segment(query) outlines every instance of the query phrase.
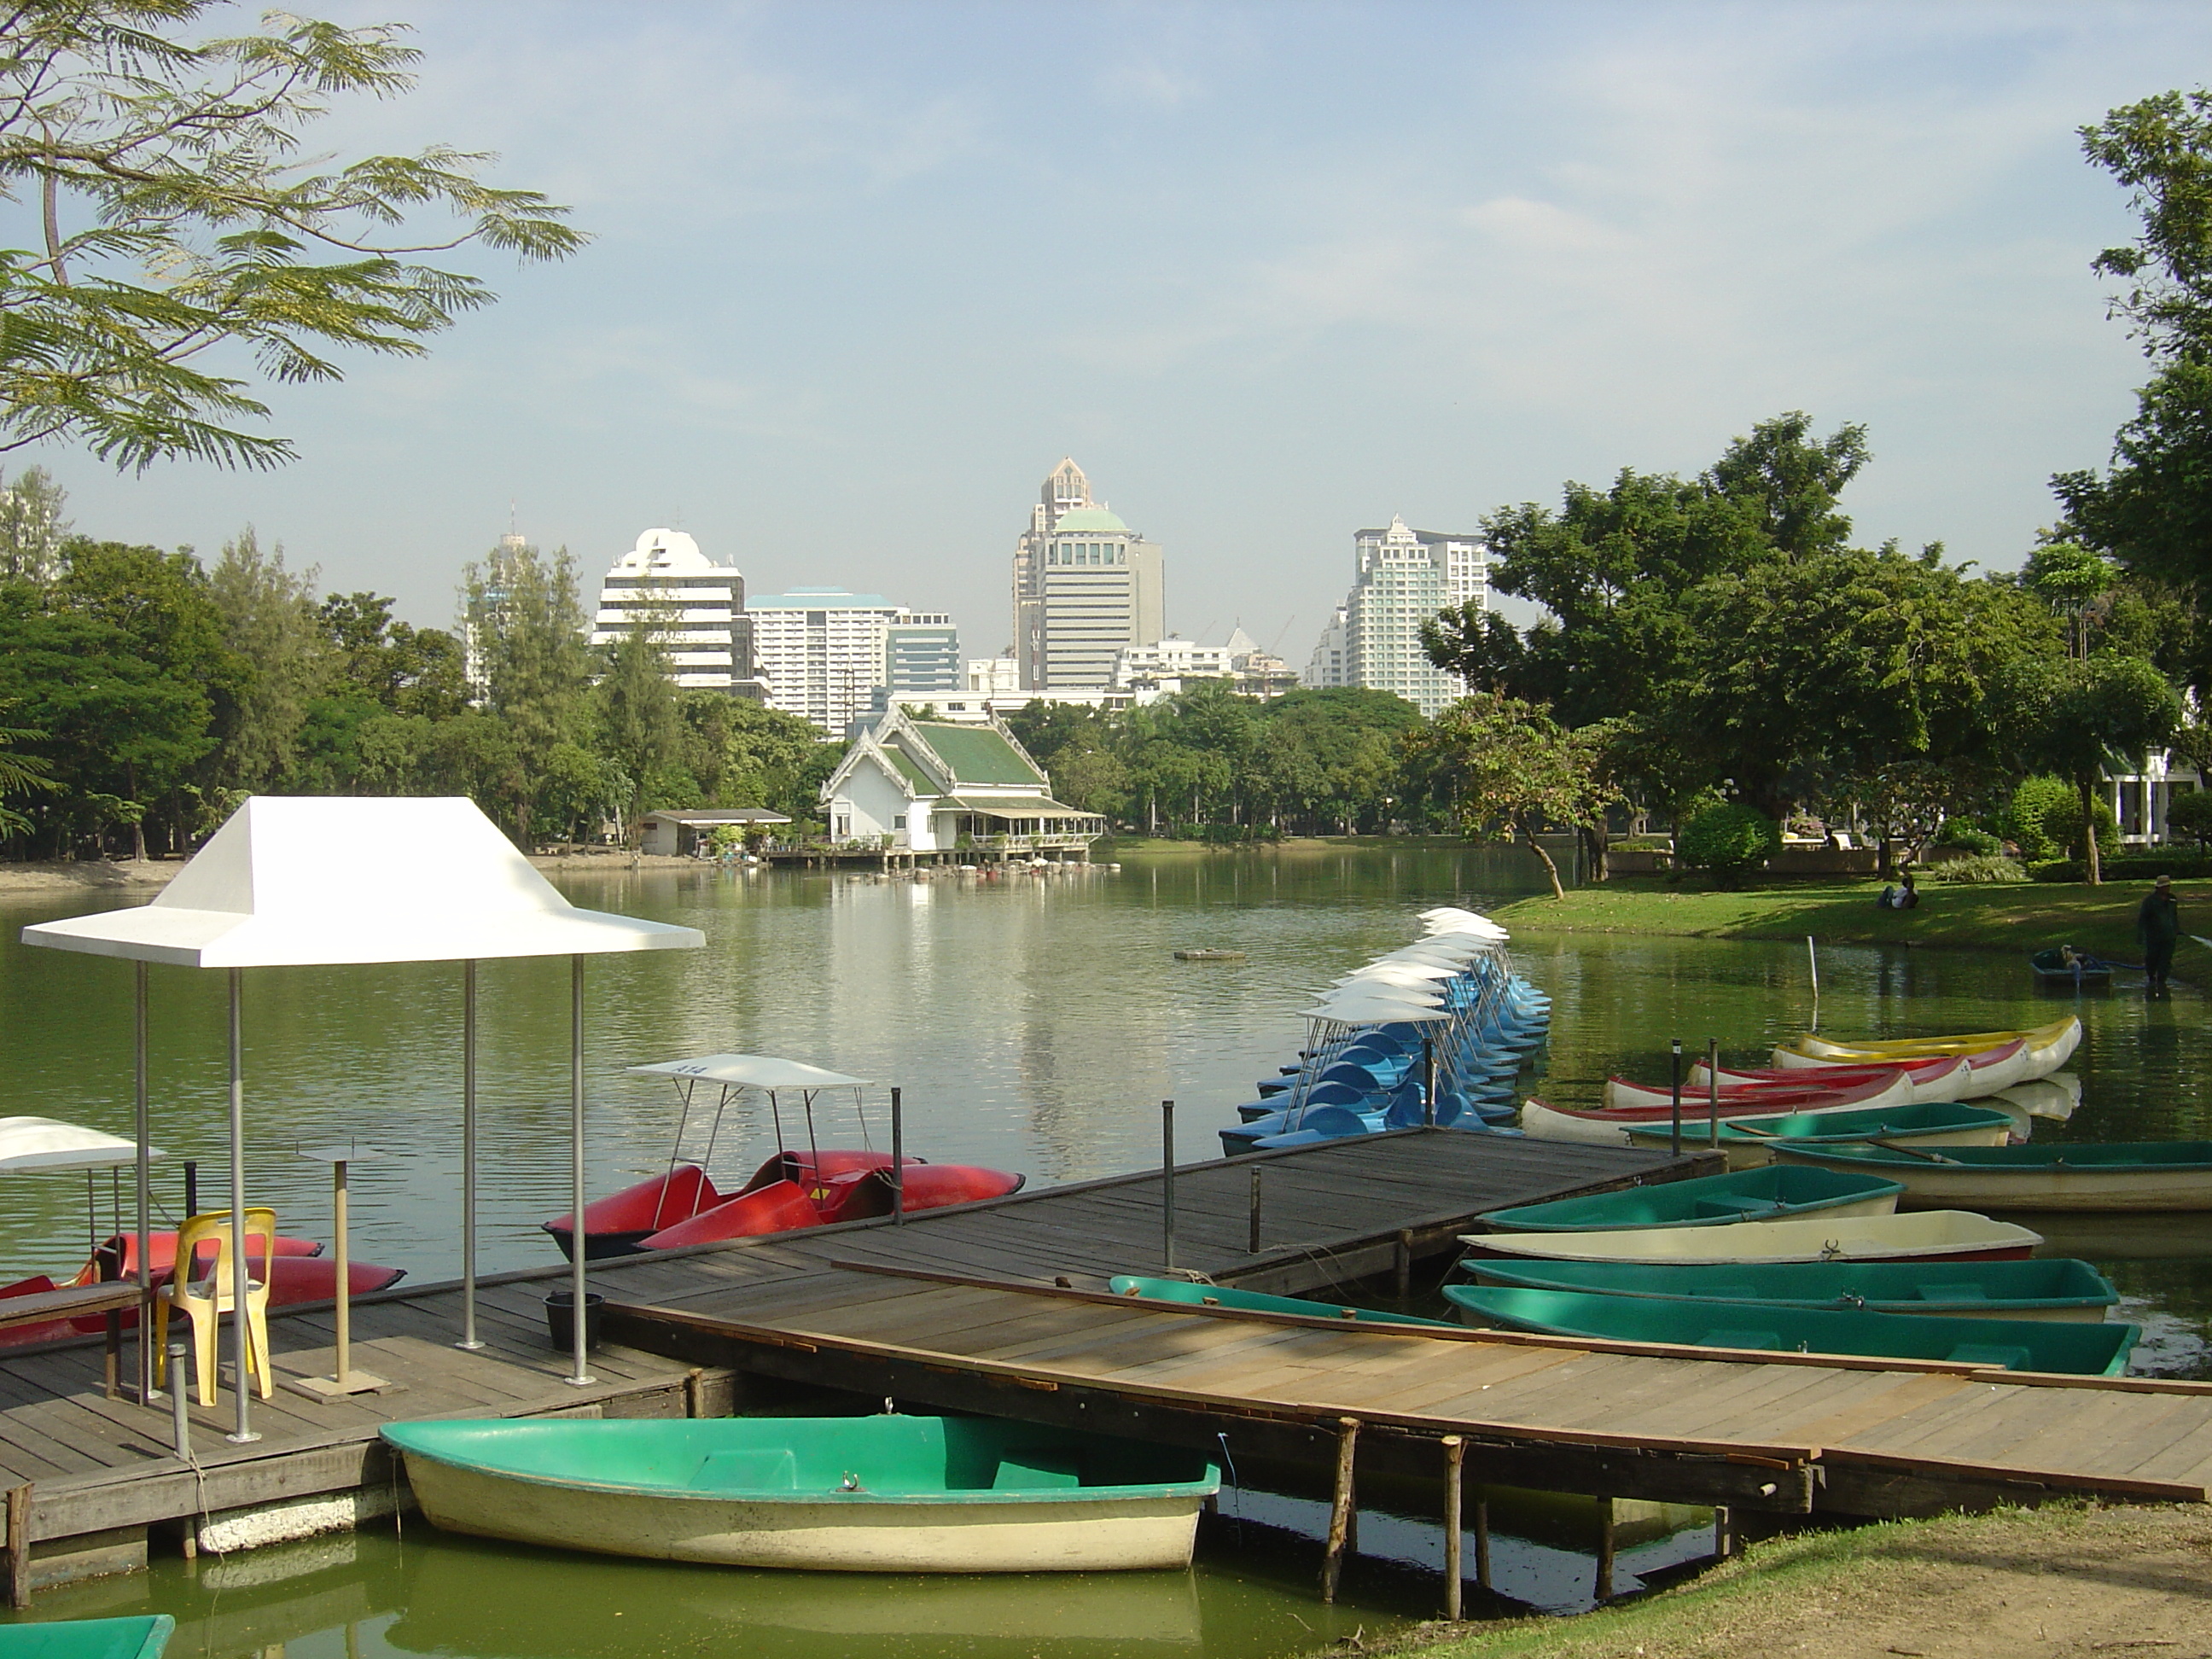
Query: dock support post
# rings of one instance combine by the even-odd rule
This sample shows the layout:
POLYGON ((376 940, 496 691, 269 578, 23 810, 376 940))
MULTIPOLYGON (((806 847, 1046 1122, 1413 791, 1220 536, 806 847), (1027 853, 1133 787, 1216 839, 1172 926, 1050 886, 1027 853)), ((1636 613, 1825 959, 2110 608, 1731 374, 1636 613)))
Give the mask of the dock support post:
POLYGON ((1476 1543, 1476 1581, 1479 1587, 1486 1592, 1492 1589, 1491 1542, 1487 1501, 1486 1498, 1477 1499, 1474 1507, 1474 1526, 1476 1543))
POLYGON ((1164 1221, 1164 1257, 1166 1271, 1171 1274, 1176 1271, 1175 1251, 1176 1245, 1174 1103, 1171 1099, 1162 1101, 1164 1221))
POLYGON ((565 1380, 575 1387, 587 1386, 595 1381, 586 1364, 588 1325, 587 1273, 588 1248, 585 1233, 586 1188, 584 1031, 584 957, 579 953, 572 957, 571 985, 571 1066, 572 1197, 574 1237, 572 1266, 573 1322, 572 1340, 573 1373, 565 1380))
POLYGON ((1671 1051, 1672 1077, 1671 1087, 1670 1155, 1678 1158, 1681 1154, 1682 1101, 1684 1079, 1682 1043, 1680 1038, 1672 1040, 1671 1051))
MULTIPOLYGON (((463 1333, 457 1346, 466 1351, 480 1351, 484 1346, 478 1334, 477 1304, 477 963, 470 959, 464 964, 463 1096, 463 1333)), ((584 1224, 579 1213, 573 1221, 572 1243, 576 1249, 585 1248, 584 1224)))
POLYGON ((1261 1249, 1262 1215, 1262 1169, 1255 1164, 1250 1170, 1249 1232, 1248 1244, 1248 1254, 1258 1254, 1261 1249))
POLYGON ((186 1373, 184 1368, 188 1356, 187 1345, 179 1338, 171 1338, 167 1345, 167 1372, 170 1382, 168 1392, 171 1407, 173 1439, 175 1455, 180 1462, 190 1464, 193 1457, 186 1394, 186 1373))
POLYGON ((8 1590, 10 1607, 19 1610, 30 1607, 29 1539, 33 1486, 27 1482, 8 1489, 6 1498, 8 1590))
POLYGON ((134 1124, 137 1144, 135 1164, 138 1312, 136 1337, 138 1403, 143 1407, 152 1403, 154 1368, 151 1334, 153 1308, 149 1255, 150 1195, 149 1029, 149 964, 143 960, 134 963, 134 1124))
POLYGON ((1354 1468, 1356 1443, 1361 1423, 1354 1417, 1340 1418, 1331 1512, 1322 1579, 1322 1600, 1327 1604, 1335 1601, 1345 1553, 1351 1539, 1355 1505, 1354 1468))
POLYGON ((1394 1292, 1396 1300, 1401 1304, 1410 1295, 1410 1280, 1413 1253, 1413 1235, 1411 1230, 1401 1230, 1397 1232, 1394 1253, 1394 1292))
POLYGON ((1433 1036, 1425 1031, 1423 1036, 1423 1084, 1424 1123, 1425 1127, 1435 1127, 1437 1121, 1436 1091, 1436 1065, 1435 1045, 1433 1036))
POLYGON ((1736 1545, 1729 1508, 1720 1505, 1714 1510, 1714 1554, 1717 1559, 1726 1560, 1735 1553, 1736 1545))
MULTIPOLYGON (((246 1189, 243 1164, 242 969, 228 969, 228 1143, 234 1311, 234 1428, 226 1437, 233 1443, 248 1443, 261 1438, 252 1428, 250 1401, 252 1387, 251 1328, 248 1310, 249 1265, 245 1224, 246 1189)), ((182 1388, 182 1377, 172 1377, 172 1388, 182 1388)))
POLYGON ((1718 1070, 1717 1038, 1709 1036, 1706 1062, 1708 1076, 1708 1147, 1718 1148, 1719 1105, 1720 1089, 1718 1070))
POLYGON ((895 1226, 902 1226, 904 1215, 903 1194, 902 1117, 902 1089, 894 1085, 890 1091, 891 1146, 892 1220, 895 1226))
POLYGON ((1462 1436, 1445 1436, 1441 1443, 1446 1459, 1445 1502, 1445 1584, 1444 1618, 1455 1621, 1462 1617, 1462 1489, 1465 1443, 1462 1436))
POLYGON ((1596 1559, 1595 1601, 1603 1603, 1611 1600, 1614 1593, 1615 1540, 1614 1504, 1611 1498, 1600 1498, 1598 1550, 1596 1559))

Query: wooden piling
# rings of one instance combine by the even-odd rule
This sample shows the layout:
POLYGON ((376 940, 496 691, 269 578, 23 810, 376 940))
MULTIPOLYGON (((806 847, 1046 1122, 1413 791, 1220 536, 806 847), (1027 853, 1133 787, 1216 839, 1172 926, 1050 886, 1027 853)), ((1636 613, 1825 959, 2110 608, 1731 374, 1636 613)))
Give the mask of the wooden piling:
POLYGON ((1614 1594, 1615 1541, 1614 1503, 1609 1497, 1598 1499, 1600 1521, 1595 1598, 1600 1604, 1610 1601, 1614 1594))
POLYGON ((1410 1230, 1400 1230, 1396 1235, 1394 1259, 1394 1291, 1397 1301, 1402 1304, 1410 1294, 1410 1281, 1413 1253, 1413 1232, 1410 1230))
POLYGON ((8 1593, 11 1607, 18 1610, 29 1607, 31 1597, 29 1554, 33 1484, 27 1482, 8 1489, 6 1498, 8 1593))
POLYGON ((1487 1499, 1477 1499, 1474 1508, 1476 1548, 1476 1581, 1479 1587, 1486 1592, 1492 1589, 1491 1557, 1491 1544, 1487 1499))
POLYGON ((1258 1254, 1261 1249, 1262 1209, 1262 1168, 1255 1164, 1250 1170, 1249 1228, 1247 1254, 1258 1254))
POLYGON ((1446 1457, 1445 1504, 1445 1583, 1444 1618, 1455 1621, 1462 1618, 1462 1484, 1465 1443, 1462 1436, 1445 1436, 1441 1442, 1446 1457))
POLYGON ((1352 1528, 1354 1513, 1354 1468, 1356 1443, 1360 1425, 1358 1419, 1347 1417, 1339 1419, 1339 1434, 1332 1504, 1322 1574, 1322 1601, 1332 1604, 1335 1599, 1346 1546, 1352 1546, 1352 1528))
POLYGON ((1737 1542, 1735 1535, 1730 1511, 1727 1506, 1717 1506, 1714 1510, 1714 1554, 1717 1559, 1726 1560, 1735 1553, 1737 1542))

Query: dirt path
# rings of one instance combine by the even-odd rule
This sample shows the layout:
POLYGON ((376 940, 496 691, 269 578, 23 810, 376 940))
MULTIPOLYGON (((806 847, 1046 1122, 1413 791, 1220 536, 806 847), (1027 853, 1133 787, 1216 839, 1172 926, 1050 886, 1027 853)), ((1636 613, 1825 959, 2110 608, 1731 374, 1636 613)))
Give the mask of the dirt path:
POLYGON ((0 896, 110 892, 120 896, 150 895, 163 887, 184 866, 181 861, 149 861, 145 862, 52 861, 0 864, 0 896))
POLYGON ((1565 1621, 1516 1621, 1459 1636, 1451 1626, 1425 1626, 1428 1645, 1386 1650, 1438 1659, 1527 1656, 1531 1659, 1768 1659, 1802 1653, 1831 1659, 2212 1659, 2212 1506, 2050 1510, 1901 1523, 1773 1540, 1682 1589, 1637 1603, 1565 1621))

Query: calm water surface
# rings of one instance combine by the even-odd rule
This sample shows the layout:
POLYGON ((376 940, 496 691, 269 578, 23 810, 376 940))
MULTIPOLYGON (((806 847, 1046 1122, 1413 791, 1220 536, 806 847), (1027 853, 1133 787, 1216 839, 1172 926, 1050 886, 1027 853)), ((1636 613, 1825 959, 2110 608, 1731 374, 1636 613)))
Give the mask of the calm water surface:
MULTIPOLYGON (((564 883, 579 903, 701 927, 708 950, 593 963, 587 1024, 592 1187, 604 1192, 661 1168, 675 1121, 668 1085, 624 1075, 625 1066, 729 1048, 781 1054, 903 1087, 912 1151, 1023 1170, 1040 1184, 1126 1171, 1158 1158, 1158 1101, 1171 1097, 1193 1156, 1300 1039, 1310 993, 1419 931, 1412 914, 1434 902, 1509 897, 1529 886, 1516 862, 1474 851, 1332 851, 1124 859, 1122 868, 1000 880, 707 872, 591 874, 564 883), (1245 951, 1240 963, 1179 964, 1170 952, 1198 944, 1245 951)), ((816 1659, 867 1645, 888 1656, 1281 1655, 1433 1612, 1440 1548, 1431 1493, 1377 1493, 1344 1604, 1325 1610, 1310 1598, 1311 1543, 1326 1507, 1312 1492, 1227 1492, 1194 1573, 1024 1580, 861 1579, 730 1573, 556 1556, 408 1530, 330 1540, 42 1595, 39 1618, 166 1609, 181 1620, 175 1655, 243 1655, 280 1644, 308 1659, 390 1652, 544 1659, 744 1650, 816 1659)), ((434 1279, 458 1272, 459 969, 443 966, 249 973, 246 1018, 249 1189, 294 1232, 328 1234, 327 1171, 295 1150, 349 1137, 389 1155, 354 1175, 355 1252, 434 1279)), ((1591 1104, 1609 1073, 1662 1079, 1668 1037, 1747 1063, 1814 1018, 1803 946, 1568 935, 1522 941, 1522 967, 1557 999, 1544 1097, 1591 1104)), ((536 1224, 567 1206, 567 965, 522 963, 483 968, 483 1264, 489 1271, 556 1260, 536 1224)), ((19 946, 20 926, 100 906, 16 902, 0 915, 0 1073, 12 1111, 129 1132, 129 966, 19 946)), ((2072 1123, 2038 1133, 2077 1139, 2212 1139, 2204 998, 2186 986, 2156 1005, 2120 993, 2083 1000, 2085 1103, 2072 1123)), ((2029 1024, 2075 1004, 2036 995, 2016 956, 1823 948, 1819 1029, 1833 1036, 1900 1036, 2029 1024)), ((224 1096, 221 976, 154 970, 155 1139, 171 1153, 156 1186, 172 1212, 182 1204, 177 1159, 198 1158, 210 1192, 222 1189, 224 1096)), ((2114 1276, 2150 1334, 2138 1369, 2211 1376, 2212 1242, 2195 1218, 2146 1226, 2045 1231, 2114 1276)), ((1499 1583, 1529 1604, 1568 1609, 1589 1595, 1588 1515, 1553 1504, 1500 1512, 1499 1583)), ((85 1256, 87 1193, 80 1177, 0 1182, 8 1271, 71 1273, 85 1256)), ((1702 1551, 1684 1516, 1653 1516, 1623 1556, 1621 1581, 1702 1551)), ((717 1173, 738 1175, 775 1148, 765 1111, 731 1116, 717 1173)), ((843 1105, 823 1114, 823 1142, 885 1138, 880 1089, 860 1124, 843 1105)))

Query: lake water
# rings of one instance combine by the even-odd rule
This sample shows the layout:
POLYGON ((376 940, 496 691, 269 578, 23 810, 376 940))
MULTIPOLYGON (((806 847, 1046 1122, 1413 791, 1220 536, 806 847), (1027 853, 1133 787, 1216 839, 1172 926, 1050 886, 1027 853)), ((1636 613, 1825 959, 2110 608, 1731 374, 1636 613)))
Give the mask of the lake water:
MULTIPOLYGON (((701 927, 708 949, 593 962, 586 1028, 592 1188, 605 1192, 662 1168, 676 1117, 667 1084, 624 1075, 629 1065, 731 1049, 786 1055, 874 1079, 864 1133, 884 1144, 884 1087, 902 1087, 910 1151, 1061 1182, 1132 1170, 1158 1158, 1158 1101, 1174 1097, 1186 1156, 1205 1156, 1257 1079, 1299 1045, 1310 993, 1419 931, 1413 914, 1435 902, 1495 901, 1534 885, 1519 859, 1486 851, 1332 849, 1124 857, 1121 869, 896 881, 854 872, 620 872, 564 880, 579 903, 701 927), (1245 951, 1241 963, 1177 963, 1170 952, 1199 945, 1245 951)), ((326 1540, 41 1595, 37 1618, 167 1609, 180 1616, 177 1656, 294 1648, 300 1656, 427 1653, 539 1657, 644 1652, 849 1653, 857 1637, 889 1656, 1279 1655, 1433 1612, 1441 1546, 1426 1493, 1383 1494, 1363 1522, 1364 1563, 1334 1610, 1311 1599, 1311 1543, 1326 1507, 1311 1492, 1227 1492, 1193 1575, 1017 1581, 827 1580, 557 1558, 437 1536, 427 1528, 326 1540)), ((295 1150, 348 1137, 388 1155, 353 1176, 355 1254, 438 1279, 458 1272, 459 969, 444 967, 264 971, 246 976, 249 1189, 294 1232, 328 1234, 328 1171, 295 1150)), ((1517 945, 1523 970, 1557 1000, 1543 1096, 1591 1104, 1609 1073, 1663 1079, 1668 1037, 1747 1063, 1814 1018, 1803 945, 1534 934, 1517 945)), ((483 1265, 487 1271, 556 1261, 537 1223, 567 1207, 567 964, 514 962, 482 969, 483 1265)), ((0 1071, 13 1111, 129 1132, 129 965, 19 946, 21 924, 98 907, 18 902, 0 915, 0 1071)), ((2186 985, 2164 1003, 2115 994, 2082 1000, 2084 1103, 2072 1123, 2037 1133, 2081 1139, 2212 1139, 2204 999, 2186 985)), ((2075 1004, 2035 994, 2020 954, 1821 949, 1819 1029, 1832 1035, 1899 1036, 2034 1024, 2075 1004)), ((199 1158, 207 1192, 224 1190, 222 976, 157 968, 151 975, 155 1140, 171 1153, 156 1188, 173 1211, 182 1204, 178 1159, 199 1158)), ((2138 1364, 2164 1375, 2212 1376, 2212 1231, 2194 1221, 2066 1237, 2118 1281, 2149 1336, 2138 1364)), ((1499 1515, 1498 1583, 1534 1605, 1571 1608, 1589 1596, 1588 1514, 1555 1504, 1499 1515)), ((86 1192, 80 1178, 31 1176, 0 1182, 0 1227, 10 1272, 72 1272, 85 1256, 86 1192)), ((1662 1516, 1623 1559, 1621 1577, 1699 1553, 1705 1540, 1662 1516)), ((717 1165, 738 1174, 775 1149, 766 1113, 732 1114, 717 1165)), ((850 1144, 864 1129, 841 1104, 819 1124, 824 1143, 850 1144)))

